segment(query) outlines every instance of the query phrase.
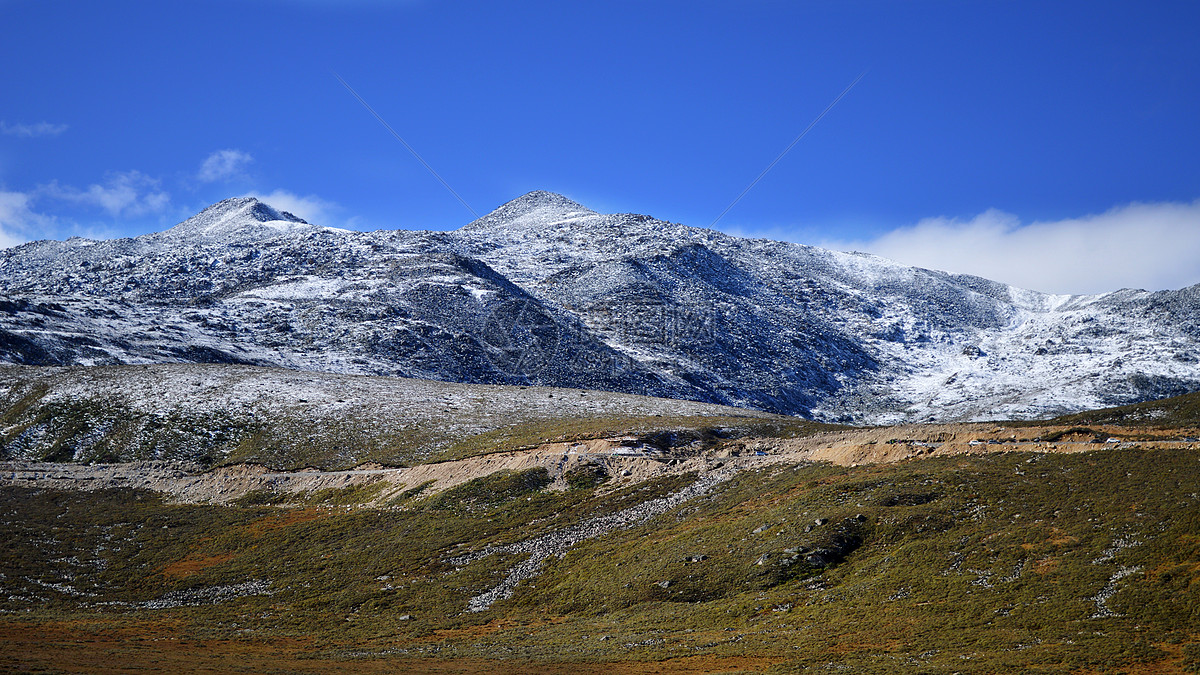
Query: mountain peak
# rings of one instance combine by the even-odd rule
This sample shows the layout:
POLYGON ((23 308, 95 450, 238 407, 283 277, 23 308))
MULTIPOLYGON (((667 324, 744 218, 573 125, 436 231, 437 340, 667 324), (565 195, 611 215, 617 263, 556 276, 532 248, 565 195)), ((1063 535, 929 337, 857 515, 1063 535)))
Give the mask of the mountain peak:
POLYGON ((164 233, 176 237, 185 237, 230 240, 255 238, 300 226, 310 226, 306 221, 286 211, 280 211, 254 197, 236 197, 223 200, 208 207, 164 233))
POLYGON ((561 194, 543 190, 534 190, 504 204, 498 210, 507 208, 532 210, 533 209, 553 208, 571 211, 580 211, 593 212, 585 207, 561 194))
POLYGON ((596 212, 560 194, 542 190, 535 190, 503 204, 488 214, 462 228, 467 230, 513 227, 528 228, 582 217, 598 215, 596 212))
POLYGON ((241 216, 257 222, 283 221, 307 224, 304 220, 286 211, 280 211, 252 196, 230 198, 223 200, 204 209, 191 220, 202 218, 224 220, 241 216))

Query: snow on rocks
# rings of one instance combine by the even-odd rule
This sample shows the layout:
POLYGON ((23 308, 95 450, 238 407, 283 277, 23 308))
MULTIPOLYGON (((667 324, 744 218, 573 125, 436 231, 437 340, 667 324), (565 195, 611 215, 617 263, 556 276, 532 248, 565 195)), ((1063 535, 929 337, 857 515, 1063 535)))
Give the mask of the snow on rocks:
POLYGON ((415 377, 457 382, 575 387, 685 399, 842 422, 885 423, 1038 417, 1167 396, 1200 388, 1200 287, 1154 293, 1131 290, 1088 296, 1047 295, 974 277, 909 267, 870 255, 734 236, 633 214, 600 214, 557 194, 539 191, 522 196, 454 232, 352 232, 313 225, 252 198, 226 199, 166 232, 129 239, 42 241, 0 251, 0 361, 38 365, 233 363, 345 374, 415 377))

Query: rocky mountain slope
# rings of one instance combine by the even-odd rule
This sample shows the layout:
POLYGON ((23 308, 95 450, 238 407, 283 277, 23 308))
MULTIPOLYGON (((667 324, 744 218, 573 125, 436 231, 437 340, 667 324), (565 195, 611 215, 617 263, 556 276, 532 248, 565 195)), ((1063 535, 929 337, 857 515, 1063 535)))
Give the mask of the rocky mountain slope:
POLYGON ((193 362, 249 364, 346 374, 394 375, 457 382, 559 386, 685 399, 844 422, 872 423, 1039 417, 1184 393, 1200 387, 1200 286, 1159 293, 1129 290, 1091 296, 1046 295, 972 277, 908 267, 878 257, 733 236, 630 214, 602 215, 552 192, 532 192, 453 232, 347 231, 313 225, 247 197, 222 201, 168 231, 130 239, 41 241, 0 252, 0 361, 45 365, 193 362))
POLYGON ((370 461, 395 466, 446 460, 578 438, 662 433, 679 427, 714 426, 726 429, 725 438, 764 427, 815 428, 815 424, 755 411, 694 402, 597 391, 450 383, 403 378, 342 375, 225 364, 163 364, 142 366, 40 367, 0 365, 0 459, 87 463, 144 460, 185 461, 207 466, 236 462, 251 462, 277 468, 346 468, 370 461))

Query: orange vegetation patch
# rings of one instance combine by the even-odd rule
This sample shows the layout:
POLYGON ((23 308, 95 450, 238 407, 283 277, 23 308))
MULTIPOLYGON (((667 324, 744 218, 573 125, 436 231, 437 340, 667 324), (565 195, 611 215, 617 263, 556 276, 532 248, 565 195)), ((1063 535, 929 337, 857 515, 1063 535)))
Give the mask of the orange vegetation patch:
MULTIPOLYGON (((1053 526, 1043 544, 1049 544, 1056 547, 1060 547, 1077 542, 1078 538, 1068 534, 1060 528, 1053 526)), ((1022 549, 1029 551, 1039 547, 1037 544, 1027 542, 1020 545, 1022 549)))
POLYGON ((1057 569, 1060 563, 1059 559, 1051 558, 1043 558, 1033 563, 1032 570, 1039 575, 1045 575, 1057 569))
POLYGON ((1062 546, 1079 541, 1076 537, 1066 534, 1066 532, 1060 528, 1055 527, 1051 529, 1051 536, 1048 540, 1048 542, 1056 546, 1062 546))
POLYGON ((255 521, 246 526, 247 533, 257 537, 268 531, 281 528, 300 523, 315 520, 325 515, 321 510, 308 508, 304 509, 291 509, 279 514, 270 515, 255 521))
POLYGON ((160 573, 171 579, 182 579, 193 575, 203 570, 229 561, 234 558, 233 552, 205 557, 194 557, 190 556, 165 566, 160 573))
POLYGON ((534 630, 540 627, 551 624, 560 624, 567 621, 567 617, 557 617, 544 621, 526 623, 505 619, 494 620, 488 623, 457 629, 448 629, 434 630, 428 641, 437 642, 466 637, 480 637, 508 629, 523 628, 534 630))
POLYGON ((488 623, 459 629, 445 629, 435 630, 428 639, 435 642, 465 637, 480 637, 519 626, 519 622, 504 620, 494 620, 488 623))
POLYGON ((1154 578, 1159 578, 1165 573, 1169 572, 1174 576, 1182 576, 1186 575, 1193 578, 1200 577, 1200 562, 1192 563, 1179 563, 1172 561, 1163 561, 1147 573, 1154 578))

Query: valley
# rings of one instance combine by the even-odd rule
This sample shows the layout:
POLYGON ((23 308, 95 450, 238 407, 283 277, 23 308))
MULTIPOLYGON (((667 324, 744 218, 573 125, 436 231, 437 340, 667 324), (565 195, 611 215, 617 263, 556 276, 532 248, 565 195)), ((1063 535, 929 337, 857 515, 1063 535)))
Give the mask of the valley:
POLYGON ((0 252, 0 672, 545 672, 1200 673, 1200 286, 1156 293, 1127 289, 1089 296, 1047 295, 973 277, 908 267, 872 256, 728 235, 633 214, 600 214, 562 196, 538 190, 456 230, 353 232, 315 225, 252 198, 227 199, 166 231, 129 239, 34 242, 0 252))
POLYGON ((240 463, 211 467, 165 461, 107 465, 9 461, 0 466, 0 517, 6 532, 0 661, 8 670, 63 669, 72 672, 140 672, 202 667, 214 671, 364 672, 400 668, 410 672, 789 672, 804 670, 963 672, 1188 671, 1197 664, 1200 549, 1200 449, 1195 395, 1056 421, 865 428, 777 428, 735 435, 701 417, 638 433, 585 433, 572 439, 406 467, 287 470, 240 463))
POLYGON ((422 0, 0 1, 0 564, 0 675, 1200 675, 1200 2, 795 2, 433 2, 422 0))

